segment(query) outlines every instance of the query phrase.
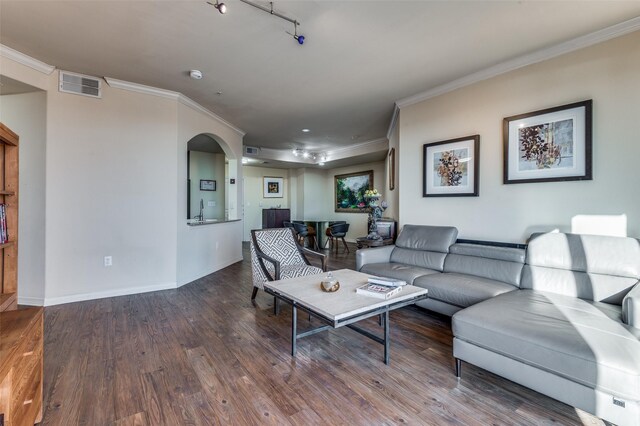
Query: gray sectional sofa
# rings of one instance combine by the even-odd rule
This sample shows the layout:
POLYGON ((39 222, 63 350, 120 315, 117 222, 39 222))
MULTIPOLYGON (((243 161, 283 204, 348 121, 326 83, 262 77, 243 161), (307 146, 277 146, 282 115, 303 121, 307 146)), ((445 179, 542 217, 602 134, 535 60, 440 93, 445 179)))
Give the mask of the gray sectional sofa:
POLYGON ((452 316, 453 354, 456 361, 456 375, 460 376, 461 361, 468 362, 619 425, 639 425, 640 418, 640 241, 629 238, 553 233, 532 235, 526 249, 455 243, 457 236, 456 228, 405 225, 394 246, 360 250, 356 254, 357 270, 372 274, 395 277, 429 290, 429 299, 419 303, 423 307, 452 316))

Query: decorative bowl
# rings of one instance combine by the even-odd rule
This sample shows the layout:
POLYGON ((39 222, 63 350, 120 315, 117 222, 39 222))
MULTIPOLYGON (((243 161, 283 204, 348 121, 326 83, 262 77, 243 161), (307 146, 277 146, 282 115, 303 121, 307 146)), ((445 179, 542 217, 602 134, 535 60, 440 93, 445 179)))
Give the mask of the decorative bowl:
POLYGON ((322 281, 320 284, 320 288, 325 292, 334 292, 338 291, 340 287, 340 283, 337 281, 322 281))

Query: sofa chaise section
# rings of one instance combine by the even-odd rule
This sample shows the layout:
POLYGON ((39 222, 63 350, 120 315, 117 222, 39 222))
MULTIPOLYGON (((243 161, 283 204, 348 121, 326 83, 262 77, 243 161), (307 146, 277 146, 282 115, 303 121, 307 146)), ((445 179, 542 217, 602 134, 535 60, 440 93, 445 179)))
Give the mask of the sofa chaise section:
POLYGON ((519 290, 502 294, 458 312, 452 318, 454 340, 453 350, 458 373, 461 359, 619 425, 640 425, 640 332, 636 322, 640 272, 640 244, 637 239, 552 233, 532 236, 528 246, 519 290))
POLYGON ((502 247, 463 243, 458 243, 451 246, 445 260, 442 274, 431 274, 417 277, 412 284, 429 290, 429 297, 417 303, 421 307, 450 316, 460 310, 495 296, 518 289, 525 256, 524 249, 509 247, 502 247))
POLYGON ((445 258, 451 245, 455 243, 458 233, 456 227, 434 226, 405 225, 397 239, 395 245, 376 248, 363 249, 356 251, 356 270, 369 274, 403 280, 411 285, 417 277, 443 272, 445 258))

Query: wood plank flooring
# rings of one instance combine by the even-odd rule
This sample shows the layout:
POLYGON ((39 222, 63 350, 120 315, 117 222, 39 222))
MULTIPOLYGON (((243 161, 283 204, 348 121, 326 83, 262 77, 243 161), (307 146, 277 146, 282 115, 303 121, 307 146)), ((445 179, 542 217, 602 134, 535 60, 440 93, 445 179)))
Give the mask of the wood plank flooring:
MULTIPOLYGON (((45 311, 45 376, 43 425, 245 425, 260 424, 287 425, 388 425, 392 424, 449 425, 488 425, 603 424, 599 419, 465 363, 460 382, 454 376, 450 319, 411 306, 391 313, 391 365, 382 363, 382 346, 346 328, 316 334, 299 341, 297 359, 289 357, 291 309, 284 304, 279 316, 273 316, 273 299, 260 291, 254 305, 249 301, 252 288, 248 247, 244 247, 245 260, 176 290, 171 290, 49 307, 45 311)), ((355 267, 353 244, 350 254, 330 255, 330 268, 355 267)), ((298 329, 320 324, 300 314, 298 329)), ((377 331, 377 324, 372 318, 363 325, 377 331)))

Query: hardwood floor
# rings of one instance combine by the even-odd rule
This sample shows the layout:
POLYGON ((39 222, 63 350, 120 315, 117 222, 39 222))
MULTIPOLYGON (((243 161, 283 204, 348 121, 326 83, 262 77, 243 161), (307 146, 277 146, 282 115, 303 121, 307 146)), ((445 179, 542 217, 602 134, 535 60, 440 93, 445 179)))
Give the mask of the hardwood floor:
MULTIPOLYGON (((412 306, 391 313, 391 365, 382 363, 382 346, 346 328, 316 334, 299 341, 297 359, 290 358, 290 309, 284 304, 279 316, 273 316, 273 298, 259 291, 255 306, 250 301, 252 285, 248 250, 245 246, 245 260, 181 288, 164 291, 49 307, 45 311, 45 352, 44 425, 190 425, 249 424, 300 425, 323 424, 373 425, 382 424, 536 425, 547 424, 603 424, 598 419, 465 363, 461 381, 455 380, 451 346, 450 320, 412 306)), ((330 255, 330 268, 355 267, 354 245, 350 254, 330 255)), ((310 326, 306 316, 299 316, 299 329, 310 326)), ((367 327, 378 328, 373 318, 365 322, 367 327)))

